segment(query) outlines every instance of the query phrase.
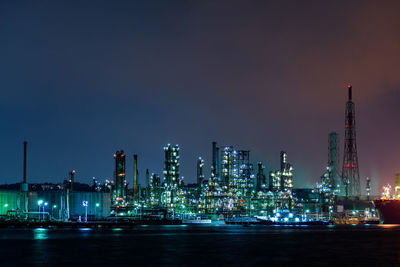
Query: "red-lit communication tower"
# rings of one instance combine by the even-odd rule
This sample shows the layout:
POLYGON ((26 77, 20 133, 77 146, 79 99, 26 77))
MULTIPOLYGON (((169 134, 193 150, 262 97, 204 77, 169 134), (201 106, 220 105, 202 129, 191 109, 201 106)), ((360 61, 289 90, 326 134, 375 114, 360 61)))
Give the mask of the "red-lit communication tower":
POLYGON ((355 106, 352 100, 352 86, 348 84, 348 100, 346 104, 345 125, 344 157, 343 161, 342 174, 342 181, 344 185, 346 197, 351 196, 360 196, 360 181, 358 161, 356 141, 355 114, 355 106))

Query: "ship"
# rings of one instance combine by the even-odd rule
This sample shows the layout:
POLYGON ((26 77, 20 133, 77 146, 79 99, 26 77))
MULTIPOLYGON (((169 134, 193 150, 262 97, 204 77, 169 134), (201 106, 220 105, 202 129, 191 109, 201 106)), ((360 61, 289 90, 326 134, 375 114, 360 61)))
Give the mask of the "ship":
POLYGON ((380 219, 384 224, 400 224, 400 199, 376 199, 372 202, 374 202, 375 207, 378 211, 380 219))

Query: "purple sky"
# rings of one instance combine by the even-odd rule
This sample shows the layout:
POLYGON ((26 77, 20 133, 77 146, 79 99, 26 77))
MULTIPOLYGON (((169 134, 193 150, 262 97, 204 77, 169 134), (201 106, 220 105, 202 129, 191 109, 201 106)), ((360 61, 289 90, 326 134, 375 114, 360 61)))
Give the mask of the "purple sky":
POLYGON ((142 3, 107 1, 39 1, 0 1, 0 118, 3 126, 0 133, 1 158, 0 163, 0 183, 21 181, 22 174, 22 142, 26 139, 29 143, 28 182, 61 181, 71 169, 77 169, 77 181, 89 182, 93 176, 98 178, 113 177, 113 152, 124 148, 128 157, 128 179, 132 176, 132 154, 138 153, 141 181, 146 169, 161 174, 163 166, 163 146, 169 142, 181 145, 182 173, 187 182, 194 182, 196 158, 201 155, 206 161, 206 174, 210 173, 211 141, 250 150, 253 162, 262 161, 267 167, 267 171, 277 169, 280 150, 288 151, 289 161, 295 166, 295 186, 304 187, 313 185, 323 172, 327 161, 328 132, 336 130, 340 135, 340 151, 343 152, 344 117, 347 83, 353 84, 353 98, 356 104, 356 118, 360 172, 363 185, 366 176, 371 177, 374 190, 393 180, 394 173, 399 172, 400 58, 400 4, 396 1, 238 1, 146 1, 142 3))

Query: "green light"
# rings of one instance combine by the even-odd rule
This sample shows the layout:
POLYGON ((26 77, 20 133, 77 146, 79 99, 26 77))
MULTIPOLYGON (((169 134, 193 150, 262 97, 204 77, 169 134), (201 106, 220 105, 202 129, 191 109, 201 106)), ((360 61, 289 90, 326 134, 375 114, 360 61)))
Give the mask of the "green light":
POLYGON ((47 231, 48 231, 47 229, 43 228, 37 228, 33 230, 34 235, 33 239, 38 240, 43 240, 48 239, 47 231))

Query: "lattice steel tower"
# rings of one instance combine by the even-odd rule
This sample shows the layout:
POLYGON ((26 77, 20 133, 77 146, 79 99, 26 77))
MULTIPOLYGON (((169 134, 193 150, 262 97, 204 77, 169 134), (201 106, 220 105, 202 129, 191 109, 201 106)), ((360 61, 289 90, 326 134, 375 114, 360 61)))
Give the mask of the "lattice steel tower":
POLYGON ((356 141, 355 114, 355 106, 352 100, 352 86, 348 84, 348 100, 346 104, 345 125, 344 157, 343 161, 342 174, 342 181, 344 185, 346 197, 351 196, 360 196, 360 181, 358 161, 356 141))

